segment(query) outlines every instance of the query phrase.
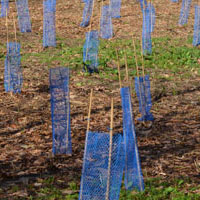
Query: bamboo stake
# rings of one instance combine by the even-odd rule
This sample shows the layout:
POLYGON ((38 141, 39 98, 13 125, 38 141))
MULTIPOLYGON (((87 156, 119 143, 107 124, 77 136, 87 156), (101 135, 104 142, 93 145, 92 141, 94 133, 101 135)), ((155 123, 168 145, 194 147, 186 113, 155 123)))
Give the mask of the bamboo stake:
MULTIPOLYGON (((66 146, 66 150, 68 148, 69 142, 69 129, 70 117, 69 116, 70 112, 69 114, 70 104, 70 100, 69 85, 69 77, 68 79, 68 91, 67 95, 68 99, 68 102, 66 102, 66 98, 65 96, 65 101, 67 104, 67 131, 66 146)), ((69 76, 69 67, 68 69, 68 78, 69 76)))
POLYGON ((109 153, 108 168, 108 174, 107 178, 108 176, 107 183, 106 196, 106 200, 109 200, 110 184, 111 168, 111 162, 112 152, 112 148, 113 140, 112 142, 113 134, 113 106, 114 108, 113 103, 114 105, 113 101, 113 97, 111 100, 111 114, 110 129, 110 136, 109 149, 109 153))
POLYGON ((103 6, 104 5, 103 0, 101 2, 100 8, 100 12, 99 23, 99 32, 100 34, 101 24, 101 14, 103 6))
POLYGON ((6 10, 6 22, 5 26, 6 24, 6 28, 7 40, 7 45, 9 43, 8 30, 8 22, 7 9, 6 10))
MULTIPOLYGON (((140 84, 139 73, 139 69, 138 65, 137 60, 136 48, 134 38, 133 39, 134 52, 135 56, 136 64, 137 73, 138 81, 139 93, 139 97, 141 100, 141 104, 142 106, 143 104, 142 97, 140 84)), ((143 105, 142 108, 142 114, 144 110, 143 105)))
POLYGON ((144 78, 145 76, 144 63, 143 49, 142 44, 142 37, 141 39, 141 51, 142 65, 142 74, 144 78))
POLYGON ((126 52, 125 50, 124 55, 125 66, 126 74, 126 80, 129 86, 129 78, 128 69, 127 56, 126 52))
POLYGON ((15 40, 16 44, 17 42, 17 32, 16 34, 17 30, 16 32, 16 26, 14 17, 14 13, 13 16, 13 20, 14 28, 15 40))
POLYGON ((117 63, 118 70, 118 74, 120 89, 122 86, 121 79, 120 66, 119 59, 118 50, 116 49, 117 63))
POLYGON ((89 106, 88 115, 87 128, 87 132, 89 132, 90 124, 91 108, 92 104, 92 103, 93 89, 91 89, 90 97, 89 106))
MULTIPOLYGON (((9 53, 9 41, 8 30, 9 32, 8 27, 8 13, 6 8, 6 25, 5 23, 6 27, 6 31, 7 43, 6 47, 7 49, 7 53, 9 53)), ((11 82, 10 78, 11 74, 10 76, 10 68, 9 65, 7 71, 8 69, 8 88, 10 88, 10 80, 11 82)), ((11 95, 12 97, 12 92, 11 95)))
POLYGON ((134 39, 134 38, 133 36, 133 41, 134 53, 135 61, 136 65, 137 77, 139 77, 139 69, 137 59, 138 61, 136 51, 136 47, 134 39))

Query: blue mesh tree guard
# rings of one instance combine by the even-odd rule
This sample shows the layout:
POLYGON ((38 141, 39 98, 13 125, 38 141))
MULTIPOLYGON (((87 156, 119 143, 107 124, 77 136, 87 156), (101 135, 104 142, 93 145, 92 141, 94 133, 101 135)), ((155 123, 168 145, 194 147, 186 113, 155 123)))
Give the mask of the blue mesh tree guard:
POLYGON ((194 27, 193 42, 193 46, 197 46, 200 45, 200 6, 196 5, 195 6, 195 18, 194 27))
POLYGON ((106 192, 108 192, 109 200, 118 200, 119 198, 122 179, 123 175, 124 165, 124 149, 123 138, 121 134, 117 134, 113 135, 112 140, 111 165, 110 169, 110 173, 108 175, 109 169, 108 171, 109 163, 108 165, 109 159, 109 145, 110 137, 109 133, 103 133, 87 132, 85 144, 84 158, 82 172, 81 183, 80 187, 79 200, 104 200, 106 196, 106 192), (110 181, 107 188, 108 181, 108 177, 110 181))
POLYGON ((145 0, 139 0, 141 8, 141 10, 145 9, 143 8, 147 6, 147 1, 145 0))
POLYGON ((97 30, 92 30, 94 31, 86 32, 86 39, 85 43, 83 47, 83 62, 84 62, 87 69, 90 73, 97 72, 98 70, 98 65, 99 63, 98 58, 98 54, 99 40, 98 38, 99 34, 97 30), (89 61, 89 65, 88 63, 89 61))
POLYGON ((146 77, 135 77, 135 86, 136 94, 138 98, 139 102, 139 111, 142 115, 141 118, 137 119, 140 121, 152 121, 155 119, 150 111, 152 106, 151 98, 150 83, 149 76, 147 75, 144 76, 146 77))
POLYGON ((91 16, 92 14, 92 12, 94 0, 85 0, 84 3, 85 1, 85 5, 84 7, 82 21, 80 25, 82 27, 87 27, 89 25, 91 16))
POLYGON ((152 48, 151 31, 151 17, 150 12, 148 8, 149 7, 145 7, 143 10, 143 20, 142 37, 142 45, 143 53, 144 55, 149 54, 153 53, 152 52, 152 48))
POLYGON ((21 32, 31 32, 31 26, 30 17, 29 13, 28 0, 17 0, 16 3, 17 8, 18 18, 19 27, 21 32))
POLYGON ((22 82, 23 82, 22 78, 21 63, 20 48, 20 44, 15 42, 9 42, 7 45, 7 53, 5 61, 4 81, 4 87, 6 92, 10 92, 19 93, 21 92, 22 82))
POLYGON ((1 0, 1 13, 0 17, 6 17, 6 9, 7 11, 7 15, 9 11, 9 0, 1 0))
POLYGON ((110 0, 110 5, 111 17, 114 18, 120 18, 121 16, 120 17, 121 4, 121 0, 110 0))
POLYGON ((182 4, 179 20, 179 25, 182 25, 187 24, 189 13, 191 5, 191 0, 183 0, 182 3, 182 4))
POLYGON ((51 103, 51 112, 52 122, 53 142, 53 146, 52 150, 54 155, 57 154, 71 154, 72 152, 71 136, 70 117, 70 110, 69 89, 69 68, 61 67, 57 68, 54 68, 50 69, 50 81, 51 103))
POLYGON ((130 92, 129 87, 124 87, 126 88, 121 88, 120 92, 121 94, 123 113, 123 134, 125 146, 125 181, 124 179, 126 189, 129 190, 136 189, 140 191, 144 191, 144 184, 142 172, 140 162, 136 136, 135 132, 134 119, 132 110, 132 106, 130 92))
POLYGON ((55 21, 56 4, 56 0, 45 0, 47 1, 43 1, 43 47, 47 47, 51 46, 55 47, 56 45, 56 38, 55 21))
POLYGON ((108 39, 113 37, 113 32, 112 19, 110 13, 110 7, 107 5, 106 5, 102 7, 102 10, 100 24, 100 36, 105 39, 108 39))
POLYGON ((155 24, 155 8, 154 7, 150 2, 147 7, 147 8, 149 12, 150 18, 149 16, 150 20, 150 32, 153 32, 155 24))

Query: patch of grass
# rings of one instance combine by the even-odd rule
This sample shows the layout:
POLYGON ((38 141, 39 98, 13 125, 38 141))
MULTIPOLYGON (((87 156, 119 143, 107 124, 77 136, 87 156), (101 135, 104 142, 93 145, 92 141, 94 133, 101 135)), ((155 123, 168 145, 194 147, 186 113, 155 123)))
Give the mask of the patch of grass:
MULTIPOLYGON (((124 185, 122 187, 120 195, 120 200, 196 200, 200 199, 200 194, 195 193, 194 191, 197 191, 200 187, 200 186, 192 186, 191 181, 190 180, 185 178, 181 179, 176 179, 169 181, 162 180, 161 178, 150 178, 145 181, 145 190, 142 192, 134 191, 136 190, 130 191, 126 191, 124 185), (191 185, 191 187, 188 187, 188 185, 191 185)), ((30 196, 29 199, 46 200, 78 200, 79 192, 79 187, 75 182, 71 182, 68 184, 68 188, 64 190, 62 190, 54 186, 54 180, 55 179, 51 178, 44 181, 44 186, 37 192, 37 196, 30 196)))
POLYGON ((162 181, 163 180, 158 178, 154 178, 152 179, 148 179, 145 184, 145 189, 143 192, 131 191, 126 191, 124 187, 124 185, 120 195, 120 200, 196 200, 200 199, 200 194, 189 193, 189 192, 184 189, 187 183, 185 180, 180 179, 176 179, 170 182, 162 181))
MULTIPOLYGON (((144 57, 145 67, 145 72, 156 78, 164 73, 164 74, 168 73, 171 78, 178 76, 184 78, 189 77, 194 73, 200 73, 198 61, 200 54, 199 49, 191 45, 191 37, 188 38, 188 40, 182 41, 182 39, 173 39, 166 37, 161 38, 156 38, 152 39, 153 47, 152 55, 148 55, 144 57)), ((122 72, 123 77, 125 72, 124 53, 124 49, 126 49, 127 59, 128 64, 129 68, 129 72, 130 76, 136 76, 136 64, 134 56, 132 41, 131 39, 116 39, 114 40, 101 40, 100 43, 99 54, 99 58, 100 74, 101 78, 105 78, 109 77, 117 80, 117 76, 118 72, 117 70, 116 49, 118 49, 119 55, 119 60, 122 72)), ((24 61, 30 57, 30 56, 37 57, 40 63, 44 64, 50 67, 55 65, 60 66, 67 66, 76 70, 81 71, 83 66, 82 62, 83 58, 82 54, 84 41, 79 39, 71 41, 62 38, 58 38, 58 44, 56 48, 45 48, 42 52, 29 54, 25 54, 21 57, 24 61)), ((136 44, 138 63, 140 70, 142 65, 141 58, 141 54, 140 41, 137 39, 136 44)))

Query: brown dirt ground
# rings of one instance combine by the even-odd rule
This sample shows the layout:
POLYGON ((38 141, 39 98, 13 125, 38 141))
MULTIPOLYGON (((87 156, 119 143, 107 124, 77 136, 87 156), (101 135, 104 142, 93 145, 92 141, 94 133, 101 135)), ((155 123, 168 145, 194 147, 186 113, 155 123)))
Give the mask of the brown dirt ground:
MULTIPOLYGON (((73 148, 73 155, 51 158, 52 137, 50 107, 49 80, 49 70, 46 65, 39 62, 39 58, 34 57, 22 64, 24 80, 23 89, 21 94, 12 95, 4 91, 3 82, 4 62, 0 61, 0 131, 0 184, 4 189, 1 198, 6 197, 6 188, 16 182, 25 188, 27 183, 36 181, 37 179, 52 175, 59 179, 64 187, 72 180, 79 182, 81 173, 85 137, 87 121, 86 122, 90 89, 94 88, 94 98, 92 108, 91 130, 105 131, 110 122, 110 97, 113 96, 115 101, 115 114, 114 118, 115 132, 122 132, 122 114, 118 82, 106 79, 102 79, 97 75, 86 77, 72 70, 70 82, 71 100, 71 124, 73 148), (78 81, 88 79, 95 82, 97 86, 77 86, 78 81)), ((163 79, 162 81, 152 80, 152 97, 154 105, 152 111, 156 119, 151 128, 145 130, 142 125, 135 121, 142 167, 145 177, 161 177, 165 178, 188 177, 199 183, 200 173, 200 94, 199 76, 195 75, 189 79, 182 80, 177 78, 176 83, 163 79), (177 95, 172 95, 172 89, 175 83, 177 90, 177 95), (162 93, 162 87, 166 87, 166 93, 162 93)), ((154 0, 157 16, 156 27, 152 37, 169 36, 186 38, 188 33, 192 35, 194 15, 194 9, 192 9, 188 27, 177 27, 178 15, 181 4, 173 4, 168 0, 162 1, 154 0)), ((80 27, 83 5, 80 0, 69 1, 63 0, 58 0, 56 18, 57 36, 73 39, 80 38, 84 39, 84 32, 89 29, 80 27)), ((17 29, 17 37, 22 45, 21 54, 27 53, 42 52, 42 0, 29 0, 29 4, 33 31, 28 34, 21 34, 17 29)), ((139 6, 135 1, 124 0, 122 4, 122 18, 114 20, 115 38, 130 38, 132 31, 139 37, 141 30, 141 14, 139 6)), ((6 43, 6 37, 5 18, 0 18, 0 34, 1 44, 6 43)), ((92 28, 99 28, 99 8, 100 2, 96 3, 92 28)), ((9 15, 9 41, 13 40, 14 34, 11 15, 9 15)), ((133 101, 135 118, 139 117, 138 108, 138 103, 134 95, 133 101)), ((14 3, 10 2, 10 13, 16 14, 14 3)), ((13 194, 7 194, 11 198, 13 194)))

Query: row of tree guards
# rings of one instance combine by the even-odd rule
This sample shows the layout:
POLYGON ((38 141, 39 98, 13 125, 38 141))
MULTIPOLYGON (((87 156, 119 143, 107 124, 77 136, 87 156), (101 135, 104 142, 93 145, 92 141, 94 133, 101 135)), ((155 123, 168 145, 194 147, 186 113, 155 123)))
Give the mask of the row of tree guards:
MULTIPOLYGON (((84 0, 85 4, 83 12, 83 19, 81 25, 83 27, 89 26, 89 30, 86 34, 86 39, 83 48, 83 62, 84 66, 82 70, 90 72, 88 73, 98 72, 99 58, 98 60, 99 38, 100 37, 104 39, 109 39, 113 37, 113 31, 112 18, 120 18, 121 0, 110 0, 109 5, 105 4, 103 0, 101 2, 100 11, 101 15, 99 23, 99 30, 92 30, 93 11, 95 4, 95 0, 84 0)), ((13 89, 18 85, 22 86, 22 82, 14 77, 22 77, 20 66, 20 47, 14 49, 10 43, 10 49, 7 44, 7 61, 5 61, 5 82, 11 82, 9 83, 4 83, 6 91, 20 92, 22 89, 13 89), (16 59, 11 60, 12 56, 19 59, 15 63, 16 59), (19 72, 20 75, 15 74, 19 72)), ((152 53, 152 47, 151 34, 154 29, 155 23, 155 9, 153 5, 152 0, 148 3, 146 0, 139 0, 143 16, 142 39, 142 43, 143 55, 147 55, 152 53)), ((56 46, 55 11, 56 13, 56 0, 47 0, 43 2, 43 47, 56 46)), ((17 11, 19 28, 21 32, 31 32, 31 25, 28 4, 28 0, 15 0, 17 11)), ((199 0, 197 0, 197 4, 195 6, 195 17, 194 26, 193 45, 196 46, 200 45, 200 11, 199 0)), ((182 4, 179 21, 179 25, 183 25, 187 23, 188 18, 191 5, 191 0, 182 0, 182 4)), ((9 10, 9 0, 1 0, 1 17, 7 17, 9 10)), ((179 2, 176 0, 171 0, 174 2, 179 2)))

